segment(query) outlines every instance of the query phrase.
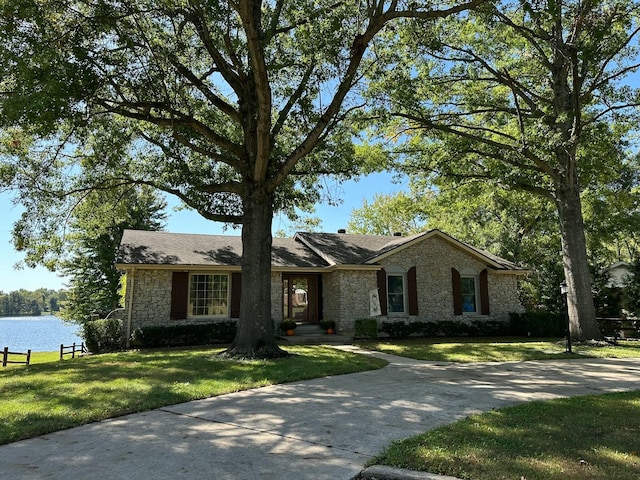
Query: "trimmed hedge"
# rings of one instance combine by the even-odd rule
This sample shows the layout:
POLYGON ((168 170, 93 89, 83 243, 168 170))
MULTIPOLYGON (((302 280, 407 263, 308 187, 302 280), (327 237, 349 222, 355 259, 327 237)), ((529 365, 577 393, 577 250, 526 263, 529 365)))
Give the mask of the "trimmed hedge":
POLYGON ((510 334, 509 324, 497 321, 485 320, 475 320, 468 323, 460 321, 453 321, 448 320, 437 322, 416 322, 408 323, 404 321, 386 322, 381 322, 380 331, 386 333, 392 339, 405 338, 412 336, 425 337, 449 337, 470 336, 474 337, 491 336, 505 336, 510 334))
POLYGON ((82 336, 89 351, 96 354, 119 351, 124 348, 124 343, 123 324, 122 320, 115 318, 110 318, 86 322, 83 325, 82 336))
POLYGON ((208 345, 211 344, 227 344, 232 342, 235 337, 237 330, 237 326, 236 321, 229 320, 202 324, 191 324, 164 326, 155 326, 143 327, 134 331, 132 338, 132 344, 145 348, 208 345))
POLYGON ((377 338, 378 332, 378 327, 377 320, 373 318, 366 318, 362 319, 355 319, 355 329, 354 338, 369 339, 373 339, 377 338))
POLYGON ((541 311, 539 312, 510 313, 510 324, 512 334, 518 336, 545 337, 563 337, 566 333, 566 317, 561 313, 554 313, 541 311))

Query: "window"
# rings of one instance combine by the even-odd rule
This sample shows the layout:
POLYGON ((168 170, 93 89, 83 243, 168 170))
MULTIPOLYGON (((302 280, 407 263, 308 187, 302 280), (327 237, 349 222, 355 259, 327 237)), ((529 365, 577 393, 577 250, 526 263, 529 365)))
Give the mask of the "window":
POLYGON ((387 287, 388 309, 389 313, 405 313, 405 287, 404 274, 389 273, 387 276, 387 287))
POLYGON ((475 277, 469 276, 462 276, 460 280, 461 281, 460 288, 461 286, 462 306, 462 311, 465 313, 475 313, 477 310, 476 279, 475 277))
POLYGON ((228 316, 228 301, 229 287, 227 274, 192 274, 190 278, 189 312, 191 316, 228 316))

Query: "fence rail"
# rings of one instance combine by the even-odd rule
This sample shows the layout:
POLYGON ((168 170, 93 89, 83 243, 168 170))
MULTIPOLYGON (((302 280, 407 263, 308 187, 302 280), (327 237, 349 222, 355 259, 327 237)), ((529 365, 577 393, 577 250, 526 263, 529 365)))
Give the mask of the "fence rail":
POLYGON ((611 337, 615 343, 619 339, 640 339, 640 320, 624 318, 597 318, 599 326, 606 338, 607 337, 611 337))
POLYGON ((78 344, 74 343, 71 345, 66 346, 62 344, 60 346, 60 360, 63 360, 64 355, 71 355, 72 358, 75 358, 77 352, 79 356, 89 353, 84 343, 78 344))
POLYGON ((6 367, 9 363, 14 364, 23 364, 30 365, 31 350, 29 349, 26 353, 22 352, 15 352, 9 351, 9 347, 4 347, 3 351, 2 360, 2 367, 6 367), (10 355, 14 356, 16 355, 26 357, 22 360, 9 360, 10 355))

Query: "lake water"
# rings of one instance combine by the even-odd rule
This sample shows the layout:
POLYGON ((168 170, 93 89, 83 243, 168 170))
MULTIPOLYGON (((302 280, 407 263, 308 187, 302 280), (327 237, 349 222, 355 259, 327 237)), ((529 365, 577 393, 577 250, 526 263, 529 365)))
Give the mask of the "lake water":
POLYGON ((59 351, 60 344, 69 345, 83 342, 82 338, 78 334, 80 329, 79 325, 65 323, 60 319, 52 315, 29 317, 0 317, 0 350, 8 346, 10 351, 26 352, 29 348, 33 351, 59 351))

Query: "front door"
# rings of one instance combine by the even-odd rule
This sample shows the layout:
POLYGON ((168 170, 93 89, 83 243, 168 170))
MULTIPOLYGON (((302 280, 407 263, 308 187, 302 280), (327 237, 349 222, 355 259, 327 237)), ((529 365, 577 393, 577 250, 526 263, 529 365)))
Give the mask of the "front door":
POLYGON ((283 274, 283 313, 285 317, 301 323, 319 323, 321 312, 321 297, 320 293, 321 283, 319 275, 311 274, 283 274))

